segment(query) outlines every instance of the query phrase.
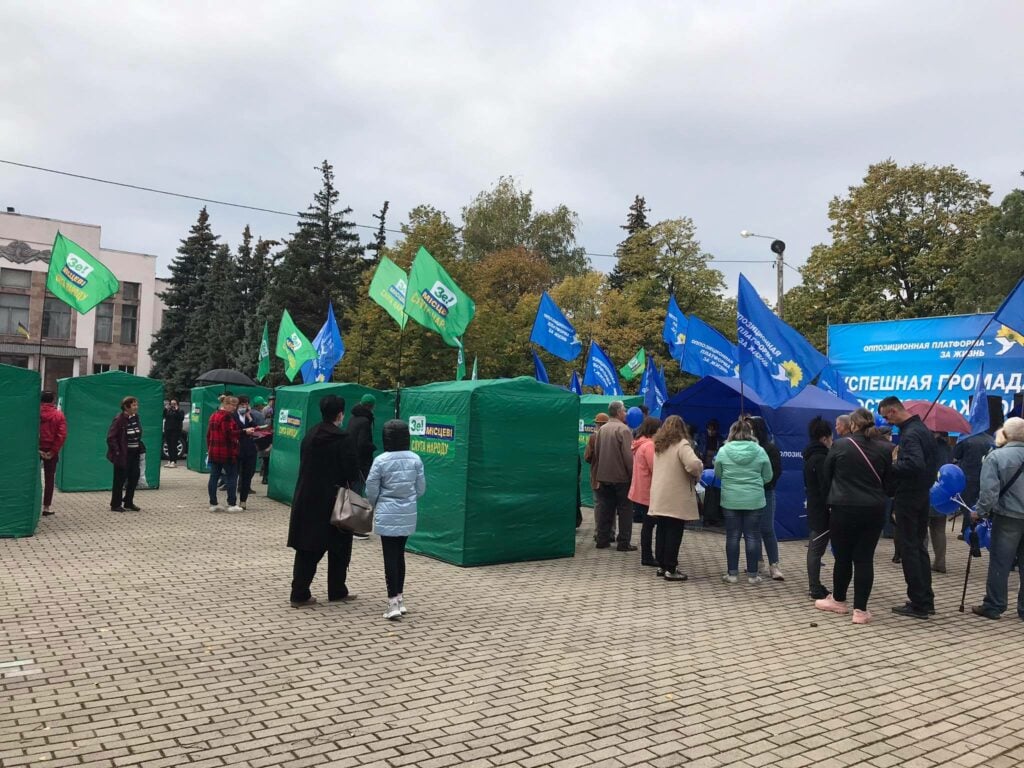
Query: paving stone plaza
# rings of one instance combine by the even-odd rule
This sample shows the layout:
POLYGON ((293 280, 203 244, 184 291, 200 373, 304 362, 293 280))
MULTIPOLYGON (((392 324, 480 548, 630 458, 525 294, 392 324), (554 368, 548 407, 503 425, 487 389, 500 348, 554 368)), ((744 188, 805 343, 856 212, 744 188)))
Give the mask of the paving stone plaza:
MULTIPOLYGON (((42 519, 36 537, 0 543, 0 765, 82 766, 423 766, 750 766, 987 766, 1013 768, 1024 765, 1024 625, 1012 611, 996 622, 957 613, 968 551, 962 542, 949 541, 949 574, 935 577, 937 616, 927 622, 893 616, 888 607, 904 602, 904 584, 888 539, 877 554, 873 625, 853 626, 849 618, 816 612, 806 594, 803 542, 782 543, 785 583, 723 585, 724 538, 715 532, 686 532, 681 552, 688 583, 665 583, 640 565, 638 554, 593 549, 591 515, 577 533, 576 558, 465 569, 409 554, 406 594, 411 613, 398 623, 381 619, 385 593, 379 540, 355 543, 349 585, 358 600, 294 610, 287 603, 292 551, 285 547, 288 508, 258 495, 243 514, 210 514, 204 499, 205 477, 178 468, 164 471, 161 490, 139 492, 140 513, 110 513, 108 493, 57 494, 54 517, 42 519)), ((988 555, 973 564, 967 604, 981 600, 988 555)), ((317 575, 313 594, 326 598, 323 573, 317 575)))

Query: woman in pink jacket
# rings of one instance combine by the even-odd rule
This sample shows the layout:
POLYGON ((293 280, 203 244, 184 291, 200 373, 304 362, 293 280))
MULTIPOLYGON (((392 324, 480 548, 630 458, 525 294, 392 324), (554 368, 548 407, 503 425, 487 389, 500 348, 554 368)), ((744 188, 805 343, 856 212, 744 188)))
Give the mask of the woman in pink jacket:
POLYGON ((632 443, 633 463, 633 475, 628 497, 634 503, 634 521, 642 521, 641 538, 641 561, 644 566, 657 566, 652 547, 655 519, 647 516, 650 500, 650 493, 654 460, 654 450, 653 437, 660 427, 661 423, 659 419, 647 416, 637 430, 637 435, 632 443))

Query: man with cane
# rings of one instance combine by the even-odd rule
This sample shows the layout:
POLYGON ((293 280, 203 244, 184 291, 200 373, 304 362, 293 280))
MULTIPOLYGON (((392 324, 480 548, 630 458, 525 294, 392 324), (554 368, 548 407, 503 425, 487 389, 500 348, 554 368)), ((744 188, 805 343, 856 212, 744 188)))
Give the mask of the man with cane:
MULTIPOLYGON (((1008 578, 1011 567, 1019 568, 1021 575, 1021 585, 1018 593, 1017 614, 1024 621, 1024 419, 1015 417, 1007 420, 1002 430, 1007 442, 988 454, 982 464, 979 499, 976 509, 972 514, 972 520, 991 515, 993 519, 990 558, 985 597, 982 604, 971 609, 974 614, 989 619, 998 619, 1008 606, 1008 578)), ((968 530, 973 534, 974 525, 968 530)))

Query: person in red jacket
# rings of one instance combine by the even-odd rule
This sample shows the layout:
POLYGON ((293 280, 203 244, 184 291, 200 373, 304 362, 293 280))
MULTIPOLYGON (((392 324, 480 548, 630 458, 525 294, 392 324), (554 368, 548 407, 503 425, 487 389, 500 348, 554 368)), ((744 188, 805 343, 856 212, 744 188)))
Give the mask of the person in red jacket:
POLYGON ((230 395, 221 395, 220 400, 220 408, 211 415, 207 431, 207 445, 210 473, 208 488, 211 513, 225 510, 218 504, 217 489, 222 475, 225 483, 228 505, 227 512, 241 512, 242 508, 236 503, 240 426, 234 415, 238 404, 238 398, 230 395))
POLYGON ((66 439, 67 429, 65 417, 55 406, 55 394, 51 391, 42 391, 41 396, 39 442, 39 454, 42 461, 44 473, 44 488, 42 513, 45 517, 54 514, 50 508, 54 490, 54 481, 59 453, 66 439))

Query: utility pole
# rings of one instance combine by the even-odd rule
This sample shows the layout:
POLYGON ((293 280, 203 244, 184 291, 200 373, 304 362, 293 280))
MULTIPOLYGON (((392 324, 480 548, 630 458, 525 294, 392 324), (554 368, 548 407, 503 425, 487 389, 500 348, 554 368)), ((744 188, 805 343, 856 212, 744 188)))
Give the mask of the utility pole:
POLYGON ((777 285, 777 316, 783 320, 784 274, 784 259, 785 243, 779 239, 775 239, 771 244, 770 248, 776 255, 777 285))

